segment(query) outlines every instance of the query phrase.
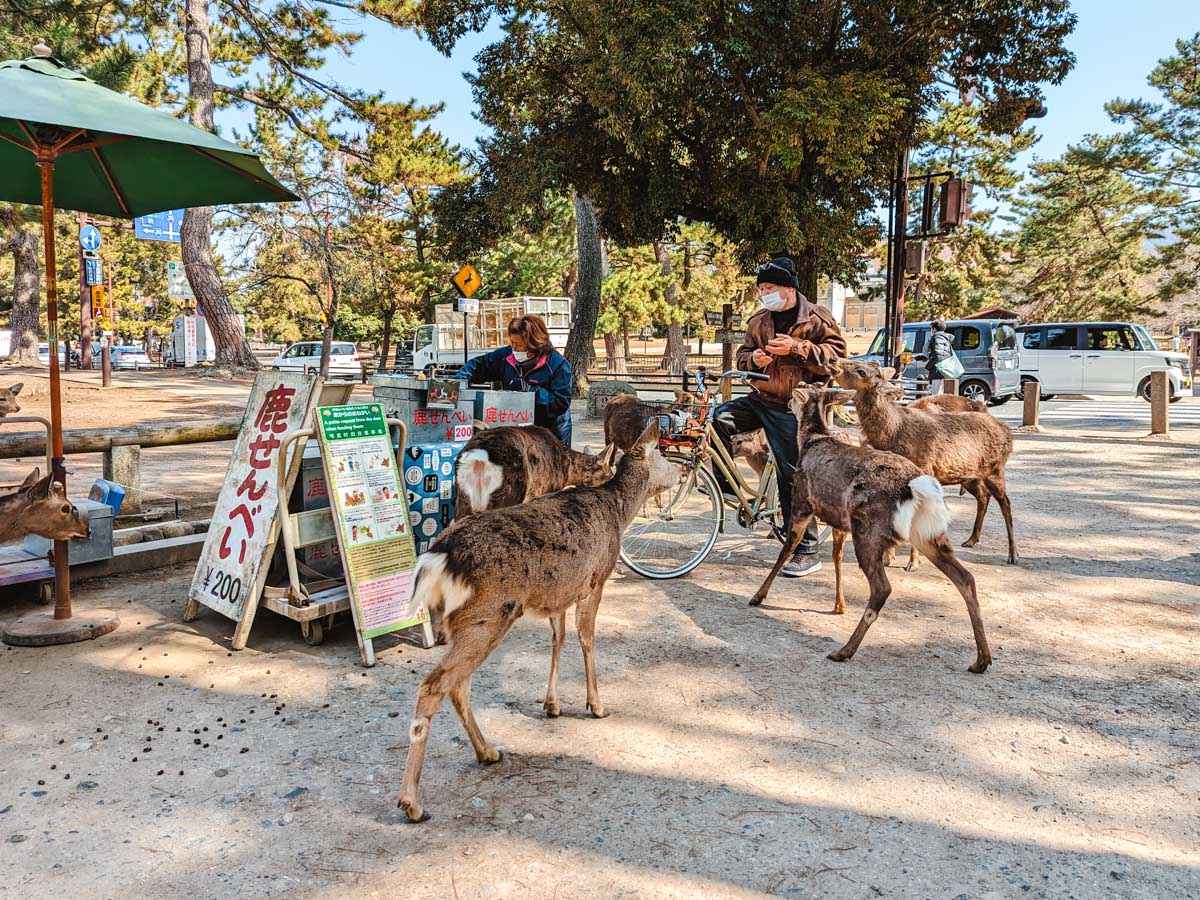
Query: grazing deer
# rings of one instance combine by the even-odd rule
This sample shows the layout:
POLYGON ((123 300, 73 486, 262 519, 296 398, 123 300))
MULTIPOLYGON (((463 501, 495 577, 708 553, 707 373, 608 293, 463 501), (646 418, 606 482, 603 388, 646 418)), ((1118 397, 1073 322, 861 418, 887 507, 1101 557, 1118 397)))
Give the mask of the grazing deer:
MULTIPOLYGON (((849 400, 849 392, 808 386, 795 389, 789 406, 797 418, 800 455, 793 487, 792 520, 788 537, 771 572, 750 601, 750 606, 761 604, 780 569, 791 558, 809 521, 816 515, 838 532, 852 534, 857 561, 872 588, 866 610, 845 646, 829 654, 830 659, 841 662, 852 657, 892 591, 884 563, 887 552, 903 541, 920 548, 951 581, 966 601, 977 647, 977 657, 969 671, 982 674, 992 661, 981 618, 974 579, 956 558, 946 536, 950 517, 939 482, 899 455, 850 444, 826 427, 826 407, 849 400)), ((838 605, 842 599, 840 564, 835 567, 838 605)))
POLYGON ((610 464, 615 461, 618 451, 624 452, 634 444, 644 430, 650 417, 676 412, 697 403, 696 395, 680 389, 675 389, 675 401, 670 404, 662 404, 652 407, 635 395, 623 394, 612 397, 605 409, 604 425, 605 449, 600 457, 610 464))
POLYGON ((566 448, 553 432, 540 426, 502 426, 475 433, 458 456, 456 474, 457 497, 455 513, 456 519, 489 509, 512 506, 572 485, 590 486, 601 484, 611 476, 611 470, 595 456, 566 448))
POLYGON ((17 383, 8 388, 0 389, 0 418, 19 412, 21 408, 16 398, 23 388, 23 383, 17 383))
POLYGON ((985 403, 954 394, 941 394, 922 397, 909 404, 909 408, 937 412, 941 411, 958 413, 967 412, 977 412, 988 413, 985 403))
POLYGON ((29 534, 36 534, 51 540, 87 539, 90 533, 88 517, 67 500, 63 484, 52 480, 50 475, 40 479, 40 469, 35 468, 14 493, 0 497, 0 544, 14 543, 29 534))
POLYGON ((552 658, 544 709, 548 718, 560 715, 556 680, 569 607, 576 605, 575 619, 585 664, 587 707, 596 719, 607 716, 596 686, 594 651, 595 622, 603 588, 618 558, 622 535, 649 492, 676 484, 679 471, 658 452, 658 424, 652 424, 627 451, 610 481, 595 487, 577 487, 534 499, 517 507, 485 511, 453 523, 418 561, 414 591, 428 609, 442 611, 449 644, 443 659, 421 680, 399 804, 411 822, 426 819, 419 800, 419 781, 432 720, 448 693, 480 763, 499 762, 502 753, 488 744, 475 720, 470 705, 471 677, 518 619, 527 614, 550 619, 553 633, 552 658))
MULTIPOLYGON (((835 360, 832 366, 837 384, 855 391, 855 403, 864 437, 872 447, 901 454, 943 484, 960 484, 977 499, 977 513, 972 533, 962 546, 972 547, 978 544, 991 495, 996 498, 1005 521, 1008 540, 1008 563, 1015 565, 1018 559, 1013 530, 1010 502, 1006 491, 1005 468, 1013 447, 1012 433, 1006 425, 990 415, 946 414, 900 406, 896 401, 903 393, 900 387, 889 382, 895 371, 882 369, 874 362, 835 360)), ((915 547, 908 567, 914 568, 917 559, 915 547)))

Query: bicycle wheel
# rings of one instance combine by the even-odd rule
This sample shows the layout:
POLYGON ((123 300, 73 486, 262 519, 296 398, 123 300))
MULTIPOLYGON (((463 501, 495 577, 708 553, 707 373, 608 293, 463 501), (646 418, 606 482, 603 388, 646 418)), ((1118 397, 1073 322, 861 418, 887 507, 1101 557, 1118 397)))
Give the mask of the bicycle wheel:
POLYGON ((620 559, 630 569, 643 577, 655 579, 669 579, 686 575, 702 562, 712 549, 720 529, 722 514, 722 502, 716 481, 705 466, 694 467, 687 458, 677 454, 667 454, 667 459, 680 467, 680 480, 678 486, 648 499, 623 536, 620 559))

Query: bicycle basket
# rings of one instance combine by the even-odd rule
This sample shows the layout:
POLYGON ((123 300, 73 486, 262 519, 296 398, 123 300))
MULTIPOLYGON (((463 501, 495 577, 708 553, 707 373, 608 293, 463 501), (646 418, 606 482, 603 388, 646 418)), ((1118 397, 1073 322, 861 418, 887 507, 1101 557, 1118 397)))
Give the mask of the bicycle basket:
POLYGON ((708 412, 708 406, 702 403, 690 402, 652 402, 640 401, 637 406, 646 424, 658 420, 661 441, 672 443, 695 442, 703 433, 703 428, 708 412))

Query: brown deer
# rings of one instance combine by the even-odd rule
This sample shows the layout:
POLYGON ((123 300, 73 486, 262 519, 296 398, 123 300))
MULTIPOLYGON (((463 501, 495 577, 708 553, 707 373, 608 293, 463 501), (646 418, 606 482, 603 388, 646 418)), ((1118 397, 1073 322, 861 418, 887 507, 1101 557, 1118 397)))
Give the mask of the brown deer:
POLYGON ((733 451, 732 455, 734 459, 744 458, 757 475, 761 479, 769 459, 769 449, 764 431, 760 429, 755 431, 733 436, 732 441, 733 451))
POLYGON ((457 495, 455 513, 457 519, 485 510, 511 506, 573 485, 591 486, 601 484, 611 476, 611 470, 595 456, 566 448, 553 432, 540 426, 502 426, 475 433, 459 454, 456 472, 457 495))
POLYGON ((16 398, 23 388, 23 383, 17 383, 8 388, 0 389, 0 417, 4 417, 19 412, 21 408, 16 398))
MULTIPOLYGON (((883 370, 873 361, 836 360, 832 366, 837 384, 855 391, 855 404, 865 440, 874 448, 901 454, 943 484, 960 484, 977 499, 977 513, 972 533, 962 546, 973 548, 979 541, 990 497, 995 496, 1005 521, 1008 540, 1008 563, 1016 565, 1018 558, 1013 531, 1010 501, 1006 492, 1005 467, 1013 447, 1012 433, 1007 426, 990 415, 946 414, 899 406, 896 401, 903 394, 900 386, 889 383, 894 370, 883 370)), ((915 567, 917 556, 915 547, 909 568, 915 567)))
MULTIPOLYGON (((946 536, 950 517, 939 482, 899 455, 850 444, 826 427, 827 406, 848 401, 850 392, 807 386, 795 389, 789 405, 798 420, 799 459, 794 486, 791 529, 775 565, 750 602, 751 606, 762 604, 778 572, 791 557, 813 515, 832 526, 835 536, 851 533, 858 563, 872 588, 866 610, 846 645, 828 655, 834 661, 850 660, 892 591, 886 572, 885 555, 902 541, 919 548, 955 585, 967 605, 978 653, 969 671, 982 674, 991 662, 973 577, 956 558, 946 536)), ((836 613, 842 605, 840 545, 835 543, 836 613)))
POLYGON ((449 645, 443 658, 420 683, 399 805, 412 822, 426 819, 419 800, 419 781, 432 720, 448 693, 481 764, 499 762, 502 753, 487 743, 473 716, 470 704, 471 677, 518 619, 527 614, 550 619, 553 633, 552 658, 544 709, 548 717, 558 717, 557 675, 569 607, 576 605, 575 619, 585 666, 587 706, 596 719, 607 716, 596 686, 594 651, 595 620, 604 585, 618 559, 622 535, 649 492, 676 484, 680 473, 658 452, 658 426, 653 423, 627 451, 610 480, 600 486, 572 488, 502 510, 489 510, 454 522, 418 561, 414 590, 428 609, 443 611, 449 645))
POLYGON ((637 441, 652 416, 681 411, 697 402, 696 395, 676 388, 674 403, 653 405, 641 400, 635 395, 624 394, 613 397, 606 406, 604 421, 605 449, 600 457, 611 463, 615 461, 618 451, 624 452, 637 441))
POLYGON ((50 475, 40 479, 40 469, 35 468, 15 492, 0 497, 0 544, 14 543, 29 534, 36 534, 51 540, 88 539, 90 531, 87 515, 80 512, 67 498, 62 484, 52 480, 50 475))
POLYGON ((909 404, 909 408, 936 412, 940 411, 957 413, 968 412, 977 412, 988 413, 985 403, 954 394, 942 394, 922 397, 909 404))

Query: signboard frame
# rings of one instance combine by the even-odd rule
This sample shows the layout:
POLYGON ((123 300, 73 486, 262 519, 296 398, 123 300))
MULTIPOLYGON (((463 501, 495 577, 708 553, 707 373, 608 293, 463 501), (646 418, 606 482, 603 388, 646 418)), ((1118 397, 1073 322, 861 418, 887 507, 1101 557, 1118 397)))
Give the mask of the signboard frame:
POLYGON ((719 329, 715 335, 715 339, 718 343, 729 344, 741 344, 745 341, 747 334, 746 330, 730 329, 719 329))
POLYGON ((238 651, 246 646, 280 530, 276 510, 279 503, 286 503, 302 465, 303 447, 297 447, 287 461, 286 490, 281 498, 276 487, 279 448, 288 436, 307 427, 324 383, 316 373, 261 371, 256 377, 209 529, 188 594, 183 616, 184 621, 194 621, 202 605, 238 623, 230 646, 238 651), (248 533, 237 553, 237 563, 229 565, 235 551, 227 543, 237 520, 248 533), (285 412, 278 409, 283 399, 289 400, 285 412), (220 570, 230 568, 240 569, 240 575, 220 570))
POLYGON ((317 436, 353 619, 364 662, 373 661, 373 639, 408 628, 421 627, 431 637, 430 613, 414 596, 417 554, 400 464, 394 452, 389 425, 380 402, 318 407, 314 413, 317 436))
POLYGON ((134 226, 135 238, 140 239, 164 242, 181 243, 181 231, 186 209, 172 209, 146 215, 134 217, 134 226))
POLYGON ((191 288, 182 262, 172 260, 167 262, 168 299, 191 301, 195 303, 197 298, 191 288))
POLYGON ((91 287, 102 284, 104 280, 102 260, 97 257, 85 257, 84 261, 85 265, 85 279, 87 286, 91 287))

